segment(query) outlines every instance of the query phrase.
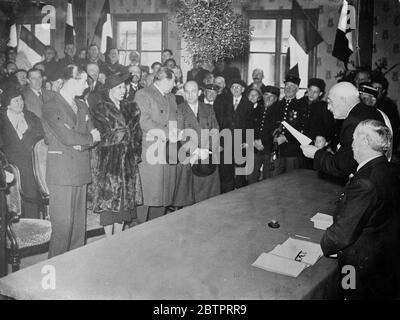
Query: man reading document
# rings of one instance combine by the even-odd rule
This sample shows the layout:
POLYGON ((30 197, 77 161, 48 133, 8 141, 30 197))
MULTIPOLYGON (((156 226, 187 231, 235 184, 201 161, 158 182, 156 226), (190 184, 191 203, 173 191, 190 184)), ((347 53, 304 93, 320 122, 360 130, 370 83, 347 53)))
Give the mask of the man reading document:
POLYGON ((314 160, 314 168, 327 174, 338 177, 345 178, 355 171, 357 167, 357 162, 353 159, 352 142, 353 134, 356 126, 362 121, 368 119, 378 120, 384 122, 382 115, 376 108, 370 107, 360 102, 358 89, 349 82, 340 82, 332 87, 328 95, 328 109, 332 112, 335 119, 344 119, 340 135, 340 146, 337 152, 333 154, 323 149, 318 149, 317 146, 309 145, 302 145, 301 148, 305 156, 314 160))

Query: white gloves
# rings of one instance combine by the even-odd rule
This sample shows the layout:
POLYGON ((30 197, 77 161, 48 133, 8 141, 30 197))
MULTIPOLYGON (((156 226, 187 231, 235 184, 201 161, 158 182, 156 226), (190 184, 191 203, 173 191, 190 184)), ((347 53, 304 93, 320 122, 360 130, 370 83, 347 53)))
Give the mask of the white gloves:
POLYGON ((199 160, 204 160, 208 159, 209 156, 212 152, 207 149, 197 148, 196 148, 192 154, 190 159, 189 161, 192 165, 196 163, 198 159, 199 160))
POLYGON ((100 132, 96 129, 94 129, 90 131, 90 135, 91 134, 93 138, 93 142, 99 142, 101 141, 100 132))
POLYGON ((7 183, 11 183, 14 179, 14 175, 11 173, 7 171, 5 171, 6 181, 7 183))

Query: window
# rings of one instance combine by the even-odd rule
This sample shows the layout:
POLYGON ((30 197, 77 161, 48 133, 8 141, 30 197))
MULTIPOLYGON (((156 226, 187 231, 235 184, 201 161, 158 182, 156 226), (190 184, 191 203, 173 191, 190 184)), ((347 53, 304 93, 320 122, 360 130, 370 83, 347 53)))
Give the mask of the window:
MULTIPOLYGON (((256 68, 261 68, 264 72, 264 84, 273 84, 282 88, 285 74, 289 69, 287 57, 287 53, 289 46, 290 24, 290 10, 277 10, 279 11, 257 12, 247 12, 249 20, 249 26, 253 31, 252 39, 250 43, 250 51, 247 64, 248 68, 248 82, 252 82, 252 71, 256 68)), ((300 76, 301 80, 300 88, 305 89, 310 75, 314 75, 315 67, 316 53, 314 49, 309 55, 302 57, 304 64, 309 67, 300 76)), ((317 21, 318 13, 316 15, 314 10, 305 10, 314 23, 317 21)))
MULTIPOLYGON (((52 33, 50 28, 50 24, 23 24, 23 26, 33 33, 37 39, 38 39, 45 45, 51 45, 52 33)), ((18 47, 18 51, 23 51, 28 58, 29 56, 29 62, 33 65, 43 60, 41 55, 40 55, 34 50, 28 46, 23 41, 19 41, 18 47)))
POLYGON ((116 36, 116 45, 120 52, 120 63, 124 65, 129 65, 129 52, 138 51, 141 55, 141 65, 151 66, 152 63, 156 61, 161 61, 161 53, 164 45, 165 20, 164 15, 152 14, 144 15, 115 15, 114 18, 115 23, 114 28, 116 36))

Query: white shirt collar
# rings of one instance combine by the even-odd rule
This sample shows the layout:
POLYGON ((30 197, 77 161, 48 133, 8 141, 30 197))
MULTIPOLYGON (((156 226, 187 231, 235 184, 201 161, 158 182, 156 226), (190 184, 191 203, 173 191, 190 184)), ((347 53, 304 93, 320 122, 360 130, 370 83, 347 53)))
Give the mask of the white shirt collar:
POLYGON ((74 98, 71 99, 69 96, 67 96, 61 89, 60 94, 67 102, 71 108, 74 112, 76 115, 77 113, 77 106, 74 98))
POLYGON ((205 98, 204 99, 204 103, 207 104, 213 105, 214 102, 212 102, 208 100, 205 98))
POLYGON ((233 99, 234 103, 236 100, 238 104, 240 103, 242 96, 238 97, 234 97, 234 101, 233 99))
POLYGON ((374 159, 383 156, 381 155, 377 155, 360 162, 359 164, 356 171, 358 172, 363 166, 369 162, 374 159))
POLYGON ((198 104, 199 106, 198 102, 195 104, 190 104, 188 103, 190 108, 191 108, 193 112, 197 117, 198 111, 198 104))
POLYGON ((155 84, 157 83, 153 83, 153 84, 156 88, 162 95, 163 96, 165 96, 165 92, 164 94, 161 89, 155 84))
POLYGON ((37 90, 33 88, 30 89, 38 96, 40 95, 38 94, 42 94, 42 90, 37 90))

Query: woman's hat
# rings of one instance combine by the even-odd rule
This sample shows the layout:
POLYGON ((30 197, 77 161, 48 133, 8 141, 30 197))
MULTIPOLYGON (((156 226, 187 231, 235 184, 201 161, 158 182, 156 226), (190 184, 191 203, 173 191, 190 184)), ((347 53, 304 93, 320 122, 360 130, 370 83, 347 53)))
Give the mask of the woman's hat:
POLYGON ((2 107, 6 107, 10 105, 11 100, 16 97, 21 96, 21 93, 16 84, 12 83, 8 83, 6 87, 3 90, 3 92, 1 96, 1 103, 2 107))
POLYGON ((105 82, 105 89, 111 89, 123 83, 128 79, 129 75, 129 73, 123 73, 121 74, 113 74, 107 77, 106 81, 105 82))

